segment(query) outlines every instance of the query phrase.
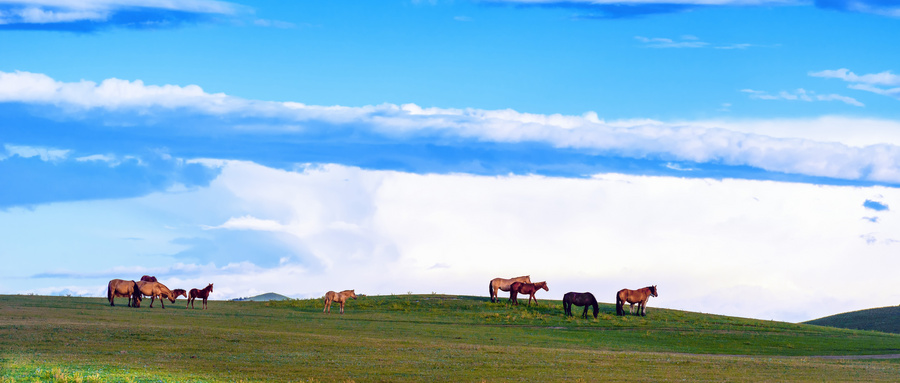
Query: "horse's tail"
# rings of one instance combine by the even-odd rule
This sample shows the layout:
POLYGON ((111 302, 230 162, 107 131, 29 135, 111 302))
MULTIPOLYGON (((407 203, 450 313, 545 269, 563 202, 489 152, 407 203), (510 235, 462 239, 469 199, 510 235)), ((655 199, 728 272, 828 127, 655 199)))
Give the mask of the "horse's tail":
POLYGON ((616 294, 616 311, 617 315, 622 316, 624 315, 624 305, 625 303, 621 296, 621 292, 620 292, 616 294))
POLYGON ((111 282, 108 286, 107 296, 109 301, 112 306, 114 302, 113 299, 113 287, 111 282))

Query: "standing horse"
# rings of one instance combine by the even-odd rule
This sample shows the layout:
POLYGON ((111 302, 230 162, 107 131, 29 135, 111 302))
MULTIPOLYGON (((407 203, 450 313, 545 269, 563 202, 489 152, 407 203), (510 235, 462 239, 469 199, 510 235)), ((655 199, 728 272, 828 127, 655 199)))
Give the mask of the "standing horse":
POLYGON ((115 306, 114 301, 114 297, 125 297, 129 298, 127 307, 140 307, 140 294, 136 294, 136 282, 132 280, 131 281, 127 281, 119 279, 112 279, 108 285, 108 299, 111 306, 115 306))
POLYGON ((622 316, 624 315, 624 305, 627 301, 633 310, 634 304, 638 304, 638 312, 641 316, 645 316, 646 305, 650 297, 658 297, 656 285, 655 285, 635 290, 623 289, 617 292, 616 297, 616 309, 617 315, 622 316))
POLYGON ((345 290, 338 293, 332 291, 328 291, 325 296, 325 308, 323 309, 323 313, 330 313, 330 309, 332 302, 338 302, 340 305, 340 313, 343 314, 345 302, 347 298, 351 298, 356 299, 357 297, 354 290, 345 290))
POLYGON ((495 278, 490 281, 489 286, 489 293, 491 298, 491 302, 499 301, 498 296, 498 289, 504 291, 510 291, 510 287, 514 282, 531 283, 530 276, 522 276, 508 279, 502 278, 495 278))
POLYGON ((207 300, 210 293, 213 292, 213 283, 209 283, 205 288, 201 289, 192 288, 187 296, 189 306, 194 309, 193 303, 196 298, 202 298, 202 309, 207 309, 207 300))
POLYGON ((139 281, 135 283, 137 290, 135 294, 140 294, 151 297, 151 303, 149 307, 152 308, 155 300, 159 299, 164 310, 164 297, 175 303, 175 297, 173 292, 160 282, 156 282, 139 281))
POLYGON ((564 311, 567 316, 573 316, 571 309, 573 304, 577 306, 584 306, 584 310, 581 318, 587 318, 588 305, 593 307, 593 314, 594 318, 598 318, 599 308, 598 303, 594 295, 589 292, 582 293, 572 292, 564 294, 563 301, 564 311))
POLYGON ((532 298, 537 305, 535 294, 538 290, 543 289, 549 292, 549 289, 546 282, 529 283, 515 282, 510 286, 510 296, 509 300, 514 302, 517 306, 518 304, 517 295, 521 293, 522 294, 529 294, 529 299, 528 304, 530 305, 532 298))

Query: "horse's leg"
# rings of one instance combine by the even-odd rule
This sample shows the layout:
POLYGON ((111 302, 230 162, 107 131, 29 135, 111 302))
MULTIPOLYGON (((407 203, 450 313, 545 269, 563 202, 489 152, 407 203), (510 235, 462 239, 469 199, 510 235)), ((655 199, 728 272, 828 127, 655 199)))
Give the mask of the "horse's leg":
POLYGON ((646 316, 646 304, 648 299, 643 300, 645 301, 640 302, 639 307, 641 316, 646 316))
POLYGON ((582 317, 583 318, 587 319, 587 316, 588 306, 589 305, 585 304, 583 312, 582 317))
POLYGON ((203 309, 207 309, 207 299, 209 298, 205 297, 203 298, 202 307, 203 309))
POLYGON ((162 310, 163 309, 165 309, 164 304, 164 299, 162 294, 158 294, 160 295, 158 296, 161 303, 162 310))

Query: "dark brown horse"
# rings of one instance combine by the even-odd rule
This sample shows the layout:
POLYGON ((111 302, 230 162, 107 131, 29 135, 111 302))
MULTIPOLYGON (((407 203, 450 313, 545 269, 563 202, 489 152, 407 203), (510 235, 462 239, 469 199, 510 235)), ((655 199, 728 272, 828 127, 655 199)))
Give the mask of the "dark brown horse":
POLYGON ((327 292, 325 296, 325 308, 323 309, 323 313, 330 313, 330 309, 332 302, 338 302, 340 305, 340 313, 343 314, 344 310, 344 306, 347 298, 357 299, 357 297, 354 290, 345 290, 338 293, 331 291, 327 292))
POLYGON ((171 290, 161 283, 156 282, 139 281, 135 283, 137 289, 136 294, 140 294, 151 297, 151 303, 149 307, 152 308, 155 300, 159 299, 163 309, 164 309, 164 297, 175 303, 175 297, 171 290))
POLYGON ((631 308, 630 312, 633 313, 633 308, 634 304, 638 304, 638 314, 645 316, 646 305, 650 297, 658 297, 656 285, 654 285, 636 290, 622 289, 616 295, 616 309, 617 315, 622 316, 624 315, 624 305, 626 302, 630 304, 631 308))
POLYGON ((136 294, 137 289, 136 282, 132 280, 128 281, 119 279, 112 279, 108 285, 108 299, 111 306, 115 306, 114 302, 114 298, 119 297, 125 297, 129 298, 127 307, 140 307, 140 294, 136 294))
POLYGON ((154 276, 145 275, 141 277, 140 281, 151 282, 158 282, 157 278, 154 276))
POLYGON ((502 278, 495 278, 490 281, 489 286, 489 293, 491 298, 491 302, 499 301, 498 296, 498 290, 506 291, 510 291, 509 287, 515 282, 531 283, 530 276, 519 276, 521 277, 509 278, 510 279, 502 278))
POLYGON ((584 306, 584 310, 581 318, 587 318, 588 305, 593 307, 593 314, 594 318, 598 318, 599 308, 597 300, 590 292, 581 293, 573 292, 569 292, 564 295, 563 300, 564 311, 567 316, 573 316, 571 309, 573 304, 577 306, 584 306))
POLYGON ((546 281, 543 282, 531 283, 514 282, 510 287, 510 296, 509 300, 513 302, 518 306, 517 294, 529 294, 529 299, 528 304, 530 305, 532 299, 537 303, 535 296, 535 294, 538 290, 542 289, 549 291, 546 281))
POLYGON ((210 293, 213 292, 213 285, 211 282, 206 288, 200 289, 192 288, 189 292, 187 296, 188 304, 191 308, 195 308, 193 304, 195 299, 198 298, 202 298, 202 309, 207 309, 207 300, 210 293))

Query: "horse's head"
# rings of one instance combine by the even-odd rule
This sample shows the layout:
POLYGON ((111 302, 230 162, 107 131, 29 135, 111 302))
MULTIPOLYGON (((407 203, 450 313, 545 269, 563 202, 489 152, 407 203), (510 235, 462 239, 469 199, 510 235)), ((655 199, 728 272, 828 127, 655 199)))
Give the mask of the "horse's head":
POLYGON ((545 291, 549 291, 549 289, 546 282, 545 281, 543 282, 539 282, 535 284, 536 286, 545 290, 545 291))
POLYGON ((357 299, 357 295, 355 294, 355 290, 351 290, 349 291, 350 293, 349 297, 355 299, 357 299))
POLYGON ((213 283, 211 283, 208 286, 210 294, 212 291, 213 293, 213 283))
POLYGON ((530 277, 530 275, 526 275, 525 277, 524 275, 524 283, 532 283, 530 277))
POLYGON ((653 297, 658 297, 657 290, 657 289, 656 285, 655 285, 648 287, 650 288, 650 292, 653 297))

